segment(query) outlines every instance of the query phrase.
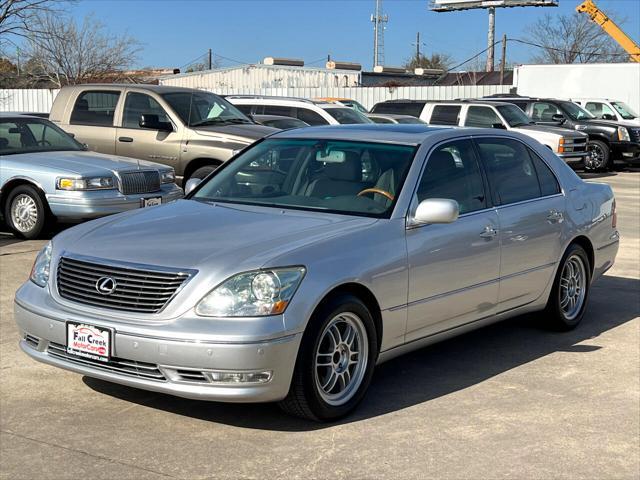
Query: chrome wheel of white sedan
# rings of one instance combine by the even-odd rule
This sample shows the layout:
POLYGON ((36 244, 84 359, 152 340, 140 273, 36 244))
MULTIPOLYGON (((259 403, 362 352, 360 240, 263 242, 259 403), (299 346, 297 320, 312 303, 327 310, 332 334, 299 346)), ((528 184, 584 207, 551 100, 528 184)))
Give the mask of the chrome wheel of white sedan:
POLYGON ((35 199, 26 194, 18 194, 13 200, 11 206, 11 219, 14 226, 19 232, 24 233, 31 231, 37 223, 38 219, 38 209, 35 199))
POLYGON ((316 353, 315 372, 315 380, 318 391, 323 400, 330 405, 342 405, 351 399, 362 382, 365 373, 368 356, 368 344, 366 340, 366 330, 360 318, 356 314, 349 312, 343 312, 336 316, 328 323, 323 332, 316 353))
POLYGON ((560 306, 564 315, 567 320, 573 320, 580 312, 584 303, 586 291, 585 285, 587 276, 585 266, 582 258, 578 255, 573 255, 565 262, 560 279, 560 287, 559 291, 560 299, 560 306))

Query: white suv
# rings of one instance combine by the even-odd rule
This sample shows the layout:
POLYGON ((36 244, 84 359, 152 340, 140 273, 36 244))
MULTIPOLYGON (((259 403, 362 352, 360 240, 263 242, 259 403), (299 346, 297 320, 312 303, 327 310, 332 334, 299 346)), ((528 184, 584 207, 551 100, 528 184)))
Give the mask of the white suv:
POLYGON ((368 118, 358 111, 338 102, 318 101, 300 98, 286 97, 236 95, 229 95, 224 98, 233 104, 246 115, 274 115, 297 118, 312 126, 323 125, 355 124, 372 123, 368 118))
POLYGON ((640 125, 640 117, 627 105, 623 102, 609 99, 579 98, 581 99, 572 99, 573 102, 583 107, 598 119, 609 120, 615 120, 630 126, 636 126, 640 125))
POLYGON ((583 163, 589 155, 587 147, 588 136, 584 133, 559 127, 533 124, 530 118, 517 106, 506 102, 457 100, 453 101, 393 100, 376 104, 371 111, 372 114, 407 114, 415 116, 431 125, 444 125, 464 127, 487 128, 496 128, 519 132, 533 138, 549 148, 568 163, 583 163))

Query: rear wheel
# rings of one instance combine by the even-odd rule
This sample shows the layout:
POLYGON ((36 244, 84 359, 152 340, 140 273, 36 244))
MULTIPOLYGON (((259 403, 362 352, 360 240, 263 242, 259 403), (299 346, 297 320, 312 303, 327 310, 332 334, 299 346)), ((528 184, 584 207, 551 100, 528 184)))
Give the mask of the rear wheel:
POLYGON ((545 312, 549 325, 556 330, 570 330, 576 327, 581 321, 585 312, 589 292, 591 276, 591 269, 587 254, 583 248, 576 244, 572 244, 568 249, 563 258, 555 278, 552 290, 545 312))
POLYGON ((202 179, 206 178, 209 174, 216 170, 219 165, 208 165, 206 166, 200 167, 195 170, 190 176, 189 178, 185 180, 185 181, 191 178, 202 179))
POLYGON ((9 227, 11 228, 16 236, 27 239, 33 239, 38 237, 47 224, 49 219, 47 205, 37 189, 29 185, 20 185, 12 190, 9 194, 5 206, 5 218, 9 227))
POLYGON ((593 171, 604 171, 608 170, 610 161, 610 148, 606 143, 599 140, 590 140, 588 144, 588 149, 590 156, 585 162, 585 169, 593 171))
POLYGON ((353 410, 363 397, 371 381, 377 354, 377 342, 374 323, 371 314, 362 301, 352 295, 341 295, 326 302, 313 316, 303 338, 288 396, 280 404, 281 408, 289 414, 317 421, 328 421, 337 419, 346 415, 353 410))

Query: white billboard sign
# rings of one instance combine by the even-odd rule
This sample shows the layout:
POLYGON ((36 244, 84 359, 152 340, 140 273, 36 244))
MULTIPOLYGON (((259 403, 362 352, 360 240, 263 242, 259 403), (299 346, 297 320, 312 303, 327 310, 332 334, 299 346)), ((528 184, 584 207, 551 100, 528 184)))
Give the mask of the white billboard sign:
POLYGON ((559 0, 432 0, 431 9, 435 11, 448 11, 497 7, 518 7, 537 6, 539 7, 558 6, 559 0))

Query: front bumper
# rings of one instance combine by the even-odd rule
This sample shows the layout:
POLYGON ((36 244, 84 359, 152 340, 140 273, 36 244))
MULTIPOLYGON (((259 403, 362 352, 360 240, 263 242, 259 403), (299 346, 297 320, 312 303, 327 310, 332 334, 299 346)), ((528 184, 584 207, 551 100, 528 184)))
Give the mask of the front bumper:
POLYGON ((634 165, 640 163, 640 143, 634 142, 611 142, 610 147, 611 145, 612 158, 616 161, 623 161, 634 165))
POLYGON ((72 192, 58 191, 54 194, 46 194, 47 200, 51 212, 59 219, 74 220, 80 220, 96 218, 139 208, 141 207, 141 200, 145 198, 161 197, 163 204, 182 198, 184 194, 183 190, 175 184, 163 184, 160 191, 145 194, 125 195, 116 190, 109 190, 79 191, 72 192))
POLYGON ((590 155, 589 152, 569 152, 557 153, 556 155, 562 159, 567 163, 584 163, 590 155))
POLYGON ((161 324, 156 327, 157 335, 141 335, 127 332, 127 325, 115 326, 101 319, 88 317, 81 319, 88 324, 113 328, 113 365, 72 357, 65 357, 64 348, 66 341, 66 320, 79 320, 78 315, 71 316, 62 310, 42 312, 23 303, 17 296, 14 305, 15 319, 21 333, 20 348, 35 360, 81 374, 111 382, 186 398, 227 402, 264 402, 282 400, 288 392, 301 338, 300 333, 267 340, 236 342, 208 342, 198 338, 184 339, 167 338, 161 324), (213 382, 207 373, 212 371, 239 372, 271 372, 270 381, 263 383, 244 383, 222 384, 213 382))

